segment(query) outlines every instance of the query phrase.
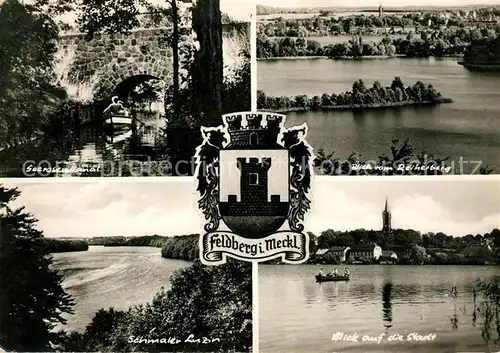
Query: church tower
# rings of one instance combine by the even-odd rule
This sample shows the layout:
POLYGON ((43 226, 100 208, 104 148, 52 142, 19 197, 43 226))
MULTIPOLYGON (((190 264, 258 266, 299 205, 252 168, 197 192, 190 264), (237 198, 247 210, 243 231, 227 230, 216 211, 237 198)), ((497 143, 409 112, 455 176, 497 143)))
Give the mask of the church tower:
POLYGON ((383 224, 383 228, 382 231, 386 234, 390 233, 392 229, 391 226, 391 214, 388 205, 388 201, 386 197, 386 200, 385 207, 382 213, 383 224))

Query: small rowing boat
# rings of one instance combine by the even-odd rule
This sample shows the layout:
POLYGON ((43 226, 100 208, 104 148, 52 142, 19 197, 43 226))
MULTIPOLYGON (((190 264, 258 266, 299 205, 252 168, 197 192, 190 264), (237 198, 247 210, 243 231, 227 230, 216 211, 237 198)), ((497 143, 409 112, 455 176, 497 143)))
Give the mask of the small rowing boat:
POLYGON ((335 276, 331 275, 326 275, 320 276, 322 275, 316 275, 316 282, 320 282, 339 281, 349 281, 349 275, 339 275, 335 276))
POLYGON ((109 143, 114 144, 119 143, 128 139, 132 137, 133 134, 131 130, 128 131, 123 133, 117 134, 106 135, 106 141, 109 143))
POLYGON ((107 124, 118 125, 131 125, 132 123, 132 118, 124 116, 113 116, 105 120, 106 125, 107 124))

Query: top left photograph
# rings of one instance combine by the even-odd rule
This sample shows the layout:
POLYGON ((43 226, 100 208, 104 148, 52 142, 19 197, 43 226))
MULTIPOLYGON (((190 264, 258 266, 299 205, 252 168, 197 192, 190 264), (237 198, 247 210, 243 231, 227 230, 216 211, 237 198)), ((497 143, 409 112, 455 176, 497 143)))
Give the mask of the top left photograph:
POLYGON ((223 114, 251 110, 251 18, 256 5, 235 0, 17 0, 0 0, 0 177, 64 177, 190 176, 194 174, 195 164, 193 158, 197 146, 202 142, 201 126, 219 126, 223 114))

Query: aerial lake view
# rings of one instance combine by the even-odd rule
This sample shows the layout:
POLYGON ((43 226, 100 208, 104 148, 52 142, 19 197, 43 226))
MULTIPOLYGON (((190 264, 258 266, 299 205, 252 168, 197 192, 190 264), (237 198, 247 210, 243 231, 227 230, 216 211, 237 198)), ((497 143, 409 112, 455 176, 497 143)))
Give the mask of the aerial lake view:
POLYGON ((88 251, 59 253, 53 255, 55 261, 54 266, 63 272, 64 276, 63 286, 75 300, 74 315, 66 315, 68 322, 63 328, 68 331, 84 331, 85 327, 89 324, 97 311, 102 308, 107 309, 111 308, 125 310, 131 306, 150 302, 162 286, 168 290, 170 283, 170 276, 177 270, 189 266, 190 262, 161 258, 161 248, 145 247, 116 247, 90 246, 88 251))
MULTIPOLYGON (((259 270, 259 322, 260 352, 267 353, 290 352, 379 352, 494 352, 499 350, 500 346, 491 342, 487 344, 482 335, 483 324, 481 316, 474 322, 474 307, 471 287, 477 278, 487 279, 500 274, 500 268, 484 266, 413 266, 385 265, 349 266, 351 280, 347 282, 333 282, 315 283, 314 277, 319 271, 321 265, 260 265, 259 270), (428 338, 421 341, 405 340, 412 333, 428 338), (363 336, 379 337, 385 333, 380 342, 363 341, 363 336), (357 334, 357 342, 342 339, 338 333, 351 336, 357 334), (396 334, 403 335, 404 341, 388 341, 389 337, 396 334), (456 285, 457 295, 453 296, 451 291, 456 285)), ((415 334, 410 338, 420 338, 415 334)), ((323 265, 327 271, 332 270, 323 265)))
POLYGON ((384 60, 333 60, 329 59, 287 60, 268 60, 258 61, 258 89, 270 96, 286 96, 293 97, 304 94, 310 97, 351 91, 355 80, 362 79, 368 88, 377 80, 384 86, 390 85, 395 76, 400 76, 405 85, 412 85, 419 81, 432 85, 445 97, 453 99, 453 103, 430 106, 361 110, 328 110, 287 112, 287 122, 289 126, 308 122, 308 140, 315 149, 323 148, 329 153, 335 151, 335 156, 346 160, 352 152, 360 153, 365 160, 376 160, 380 154, 389 154, 392 139, 410 139, 417 153, 424 151, 437 157, 450 157, 449 165, 455 164, 455 174, 459 173, 460 158, 467 162, 462 164, 465 173, 472 172, 478 160, 496 171, 500 166, 498 154, 500 135, 500 75, 496 73, 471 72, 459 65, 456 58, 395 58, 384 60))

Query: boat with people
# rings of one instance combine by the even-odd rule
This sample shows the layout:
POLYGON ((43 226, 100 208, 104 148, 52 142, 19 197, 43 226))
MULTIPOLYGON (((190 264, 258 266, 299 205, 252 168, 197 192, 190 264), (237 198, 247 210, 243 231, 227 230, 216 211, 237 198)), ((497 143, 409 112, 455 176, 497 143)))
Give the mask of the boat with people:
POLYGON ((113 116, 111 117, 106 119, 105 122, 106 124, 119 125, 131 125, 133 121, 134 120, 130 117, 124 116, 113 116))
POLYGON ((341 281, 349 281, 350 277, 349 275, 319 275, 319 274, 315 276, 316 278, 316 282, 322 282, 341 281))
POLYGON ((127 130, 129 131, 121 132, 116 134, 112 133, 110 134, 106 134, 106 142, 113 144, 119 143, 127 140, 131 138, 133 134, 132 130, 127 130))

